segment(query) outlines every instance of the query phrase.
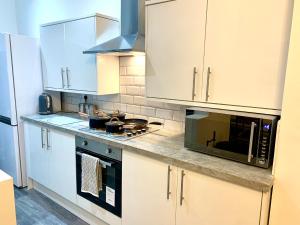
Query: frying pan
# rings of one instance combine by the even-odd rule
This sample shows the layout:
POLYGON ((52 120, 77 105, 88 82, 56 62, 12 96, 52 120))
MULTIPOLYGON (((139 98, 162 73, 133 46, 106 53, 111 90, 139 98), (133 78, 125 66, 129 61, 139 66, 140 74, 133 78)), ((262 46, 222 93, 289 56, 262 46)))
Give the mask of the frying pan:
MULTIPOLYGON (((132 118, 134 119, 125 119, 124 121, 125 125, 123 127, 126 129, 140 130, 146 128, 147 128, 148 122, 147 120, 143 119, 138 119, 132 118)), ((162 123, 158 122, 152 122, 148 124, 158 125, 162 125, 162 123)))

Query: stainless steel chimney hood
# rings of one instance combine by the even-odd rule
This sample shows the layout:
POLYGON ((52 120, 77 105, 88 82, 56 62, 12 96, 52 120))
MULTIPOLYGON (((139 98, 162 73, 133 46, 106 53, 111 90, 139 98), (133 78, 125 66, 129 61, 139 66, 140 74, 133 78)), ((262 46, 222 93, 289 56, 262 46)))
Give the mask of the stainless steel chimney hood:
POLYGON ((100 44, 94 47, 83 52, 85 54, 103 54, 118 55, 120 56, 125 55, 129 55, 144 54, 145 50, 145 0, 121 0, 121 35, 106 42, 100 44))

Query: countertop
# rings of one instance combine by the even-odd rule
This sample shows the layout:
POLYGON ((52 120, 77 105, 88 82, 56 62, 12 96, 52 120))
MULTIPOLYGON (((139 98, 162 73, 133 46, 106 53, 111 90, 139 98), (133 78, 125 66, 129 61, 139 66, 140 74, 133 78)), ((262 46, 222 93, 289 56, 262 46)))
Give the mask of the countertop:
POLYGON ((21 117, 23 120, 46 127, 77 135, 118 147, 162 161, 172 165, 176 166, 213 177, 236 184, 260 191, 267 192, 270 190, 273 185, 273 178, 271 169, 263 169, 235 162, 228 160, 191 151, 184 147, 184 135, 181 133, 176 133, 163 129, 149 134, 124 141, 117 140, 104 136, 95 135, 81 130, 80 129, 88 126, 88 122, 83 120, 76 114, 59 113, 47 116, 35 115, 21 117), (58 116, 62 116, 61 118, 71 117, 77 119, 73 121, 69 120, 73 123, 62 125, 56 125, 51 122, 51 118, 58 116))

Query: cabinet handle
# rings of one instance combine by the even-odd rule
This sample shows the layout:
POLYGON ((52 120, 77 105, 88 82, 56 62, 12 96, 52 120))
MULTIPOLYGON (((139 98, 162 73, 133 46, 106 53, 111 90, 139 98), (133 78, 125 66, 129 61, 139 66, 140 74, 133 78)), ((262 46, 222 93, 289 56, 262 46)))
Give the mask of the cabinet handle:
POLYGON ((210 98, 209 93, 210 79, 211 72, 211 68, 209 67, 208 66, 207 73, 207 78, 206 93, 206 101, 208 101, 209 96, 210 98))
POLYGON ((47 146, 47 150, 49 150, 51 146, 50 146, 49 142, 49 138, 50 130, 48 129, 46 129, 46 138, 47 146))
POLYGON ((167 179, 167 200, 169 200, 171 192, 170 191, 170 174, 172 170, 170 165, 168 166, 167 179))
POLYGON ((44 128, 41 128, 41 140, 42 150, 45 146, 44 139, 44 128))
POLYGON ((62 85, 63 90, 65 88, 64 79, 64 75, 65 71, 62 67, 61 69, 61 73, 62 85))
POLYGON ((195 90, 195 86, 196 76, 198 72, 196 67, 194 67, 193 72, 193 82, 192 95, 192 99, 193 101, 196 95, 195 90))
POLYGON ((181 207, 184 199, 183 192, 184 178, 185 174, 183 169, 181 172, 181 184, 180 199, 180 205, 181 207))
POLYGON ((254 122, 251 123, 250 139, 249 143, 248 156, 248 162, 250 163, 252 159, 252 154, 253 142, 254 134, 254 130, 256 126, 256 123, 254 122))
POLYGON ((66 67, 66 71, 67 81, 67 88, 70 88, 71 84, 70 86, 69 73, 70 71, 68 67, 66 67))

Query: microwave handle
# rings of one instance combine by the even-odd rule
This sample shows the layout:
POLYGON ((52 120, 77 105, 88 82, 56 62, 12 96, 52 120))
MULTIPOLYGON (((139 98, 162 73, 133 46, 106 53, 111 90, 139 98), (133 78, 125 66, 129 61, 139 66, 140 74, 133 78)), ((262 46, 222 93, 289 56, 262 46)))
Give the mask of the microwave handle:
POLYGON ((250 163, 252 158, 252 154, 253 142, 254 134, 254 130, 256 126, 256 123, 254 122, 251 123, 250 139, 249 143, 248 156, 248 162, 250 163))

